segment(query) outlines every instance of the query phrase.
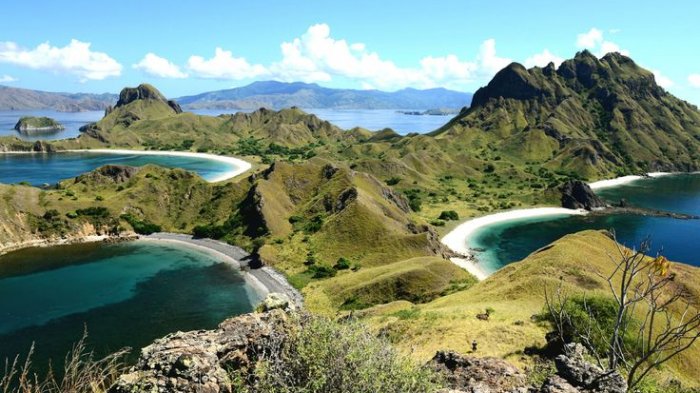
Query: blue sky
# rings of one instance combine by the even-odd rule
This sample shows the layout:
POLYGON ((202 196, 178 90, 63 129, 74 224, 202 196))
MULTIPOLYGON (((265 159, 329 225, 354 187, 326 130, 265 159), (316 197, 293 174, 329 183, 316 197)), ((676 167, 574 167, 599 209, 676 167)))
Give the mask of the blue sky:
POLYGON ((598 1, 576 2, 546 1, 444 1, 436 2, 398 1, 224 1, 216 2, 130 1, 78 1, 62 2, 22 0, 3 4, 4 19, 0 29, 0 84, 51 91, 118 92, 122 87, 149 81, 171 97, 244 85, 255 80, 313 81, 328 87, 398 89, 406 87, 424 88, 440 86, 471 92, 486 83, 499 68, 514 60, 531 66, 569 58, 584 47, 599 55, 609 51, 623 51, 643 66, 656 72, 657 78, 671 93, 700 105, 700 22, 700 1, 598 1))

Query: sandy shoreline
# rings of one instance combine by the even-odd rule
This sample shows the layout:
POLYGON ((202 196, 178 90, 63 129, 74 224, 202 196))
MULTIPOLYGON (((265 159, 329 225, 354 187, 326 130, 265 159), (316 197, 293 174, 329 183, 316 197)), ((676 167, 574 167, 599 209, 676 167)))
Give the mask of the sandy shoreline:
POLYGON ((676 172, 653 172, 645 174, 646 176, 635 175, 631 175, 610 179, 593 182, 588 184, 592 190, 597 190, 607 188, 615 187, 621 185, 628 184, 638 180, 657 177, 666 176, 677 174, 676 172))
POLYGON ((207 181, 212 182, 218 182, 230 179, 239 175, 251 169, 252 165, 246 161, 235 157, 214 155, 215 154, 189 152, 171 151, 151 151, 139 150, 117 149, 76 149, 74 150, 64 150, 67 152, 93 153, 104 154, 126 154, 164 156, 199 158, 224 163, 233 166, 235 169, 225 172, 214 178, 207 181))
POLYGON ((246 282, 263 298, 268 294, 274 292, 283 293, 287 295, 299 308, 303 307, 303 297, 299 291, 292 287, 283 275, 272 268, 267 266, 253 269, 249 267, 250 255, 245 251, 239 247, 215 240, 206 238, 195 238, 189 235, 173 233, 155 233, 147 236, 140 236, 139 240, 146 241, 175 243, 195 248, 209 252, 220 257, 241 271, 246 282))
POLYGON ((480 280, 484 279, 491 274, 485 270, 479 264, 467 244, 468 239, 478 230, 484 227, 498 223, 530 218, 563 215, 585 215, 586 211, 552 207, 540 207, 542 208, 521 209, 502 212, 471 219, 460 224, 441 239, 441 242, 455 252, 465 256, 464 258, 451 258, 452 262, 466 270, 480 280))

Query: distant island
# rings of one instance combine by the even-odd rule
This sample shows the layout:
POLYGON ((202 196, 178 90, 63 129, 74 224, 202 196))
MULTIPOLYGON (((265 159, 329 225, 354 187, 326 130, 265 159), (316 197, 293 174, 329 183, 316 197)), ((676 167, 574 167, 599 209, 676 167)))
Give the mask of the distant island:
POLYGON ((24 134, 48 133, 64 130, 64 126, 54 119, 47 117, 24 116, 19 119, 14 128, 17 131, 24 134))
POLYGON ((423 116, 427 115, 434 116, 447 116, 459 114, 460 110, 456 109, 451 109, 441 108, 439 109, 430 109, 422 111, 417 110, 415 111, 410 111, 400 110, 396 112, 406 115, 423 116))
POLYGON ((409 88, 391 92, 374 90, 332 89, 313 84, 297 82, 291 83, 272 81, 259 81, 242 87, 202 93, 197 95, 175 98, 185 109, 210 109, 253 110, 262 107, 277 109, 292 107, 327 109, 401 109, 460 108, 470 105, 472 94, 440 88, 421 90, 409 88))

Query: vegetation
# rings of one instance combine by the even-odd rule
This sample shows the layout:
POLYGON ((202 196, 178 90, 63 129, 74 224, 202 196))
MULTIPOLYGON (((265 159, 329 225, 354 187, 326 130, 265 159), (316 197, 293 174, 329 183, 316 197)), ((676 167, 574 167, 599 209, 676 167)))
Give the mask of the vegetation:
POLYGON ((650 249, 650 243, 647 239, 636 252, 618 245, 618 258, 611 273, 604 277, 613 298, 609 301, 599 300, 591 302, 586 300, 570 303, 569 299, 559 291, 556 297, 547 296, 547 305, 550 317, 563 342, 576 338, 588 347, 599 365, 607 370, 625 369, 629 389, 634 390, 649 373, 689 349, 700 336, 700 312, 693 294, 675 282, 675 275, 671 271, 671 264, 662 255, 652 259, 646 255, 650 249))
POLYGON ((35 348, 31 349, 25 361, 21 363, 18 357, 11 361, 6 359, 4 371, 0 377, 0 390, 4 393, 98 393, 107 392, 116 382, 119 376, 127 370, 127 366, 122 360, 129 351, 121 350, 100 359, 95 359, 93 353, 86 351, 86 344, 87 334, 81 339, 66 356, 63 370, 59 373, 53 372, 47 373, 45 377, 41 378, 32 370, 31 358, 35 348))
POLYGON ((131 225, 135 232, 139 234, 148 235, 157 232, 161 232, 161 227, 158 225, 148 221, 141 220, 130 214, 124 214, 120 216, 120 217, 131 225))
POLYGON ((361 325, 355 322, 350 322, 341 324, 322 317, 312 317, 304 323, 303 328, 294 331, 287 340, 273 343, 273 349, 268 353, 259 354, 261 361, 255 369, 255 383, 248 383, 233 373, 232 380, 237 381, 236 391, 275 393, 332 393, 417 392, 436 392, 440 386, 440 377, 426 368, 417 366, 412 359, 395 351, 388 343, 370 333, 361 325))

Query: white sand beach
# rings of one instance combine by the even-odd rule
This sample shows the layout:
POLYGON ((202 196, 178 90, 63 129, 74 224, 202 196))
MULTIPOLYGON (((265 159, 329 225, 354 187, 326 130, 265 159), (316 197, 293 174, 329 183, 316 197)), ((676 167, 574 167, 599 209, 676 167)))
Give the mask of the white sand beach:
POLYGON ((235 169, 225 172, 214 178, 209 180, 209 182, 218 182, 230 179, 248 171, 252 166, 250 163, 238 158, 227 156, 223 156, 205 153, 170 151, 149 151, 139 150, 117 149, 82 149, 78 150, 66 150, 72 152, 108 154, 126 154, 149 155, 173 156, 199 158, 224 163, 233 166, 235 169))
POLYGON ((467 244, 470 237, 480 228, 498 223, 530 218, 559 215, 583 215, 587 214, 585 210, 578 210, 553 207, 540 207, 542 208, 521 209, 502 212, 476 218, 467 221, 459 225, 442 238, 441 242, 455 252, 464 255, 466 258, 451 258, 452 262, 468 271, 480 280, 484 279, 491 274, 484 270, 475 259, 467 244))
POLYGON ((672 172, 650 172, 646 176, 632 175, 624 176, 612 179, 603 180, 590 183, 589 184, 592 190, 596 190, 613 187, 626 184, 649 177, 658 177, 671 175, 675 174, 672 172))

